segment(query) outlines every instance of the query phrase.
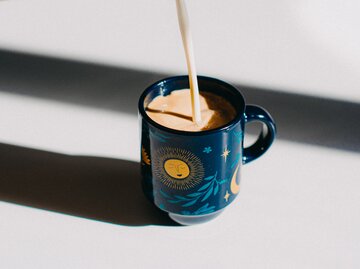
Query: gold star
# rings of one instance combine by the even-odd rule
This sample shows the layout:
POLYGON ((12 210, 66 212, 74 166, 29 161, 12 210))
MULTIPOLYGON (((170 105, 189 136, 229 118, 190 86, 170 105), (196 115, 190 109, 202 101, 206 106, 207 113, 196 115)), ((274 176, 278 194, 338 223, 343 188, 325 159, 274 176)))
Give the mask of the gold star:
POLYGON ((227 203, 230 196, 229 192, 227 190, 226 193, 224 197, 224 198, 226 201, 227 203))
POLYGON ((224 157, 224 160, 226 163, 227 157, 228 156, 230 152, 227 148, 227 146, 224 150, 223 154, 220 156, 224 157))

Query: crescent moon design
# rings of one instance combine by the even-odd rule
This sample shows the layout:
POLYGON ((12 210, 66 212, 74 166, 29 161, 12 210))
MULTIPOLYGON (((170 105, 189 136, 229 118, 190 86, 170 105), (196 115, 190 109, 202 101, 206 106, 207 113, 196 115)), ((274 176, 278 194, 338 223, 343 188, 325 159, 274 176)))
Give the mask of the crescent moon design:
POLYGON ((237 181, 237 176, 240 165, 238 165, 234 172, 233 176, 232 177, 231 184, 230 188, 232 193, 235 194, 237 194, 239 192, 240 188, 239 184, 235 181, 237 181))

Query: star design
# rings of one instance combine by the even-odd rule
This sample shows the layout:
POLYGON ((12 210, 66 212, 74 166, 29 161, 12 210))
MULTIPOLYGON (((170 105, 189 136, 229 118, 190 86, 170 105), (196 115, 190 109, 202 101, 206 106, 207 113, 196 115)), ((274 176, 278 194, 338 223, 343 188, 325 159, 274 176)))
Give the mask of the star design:
POLYGON ((227 202, 228 202, 230 195, 228 191, 226 191, 226 193, 224 197, 224 198, 226 201, 227 202))
POLYGON ((227 158, 228 154, 229 156, 230 150, 228 150, 227 146, 224 150, 223 154, 220 156, 224 157, 224 161, 226 162, 227 158))
POLYGON ((209 146, 207 147, 205 147, 203 151, 205 153, 209 154, 212 150, 213 149, 209 146))

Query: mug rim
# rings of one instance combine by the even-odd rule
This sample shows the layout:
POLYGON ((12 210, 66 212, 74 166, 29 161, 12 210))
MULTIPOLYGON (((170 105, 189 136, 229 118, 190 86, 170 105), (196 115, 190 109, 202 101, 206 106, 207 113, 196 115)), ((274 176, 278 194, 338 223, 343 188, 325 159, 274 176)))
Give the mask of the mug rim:
POLYGON ((217 84, 225 86, 228 89, 239 96, 242 100, 243 104, 241 111, 237 111, 236 116, 230 121, 224 125, 218 127, 213 129, 208 130, 196 131, 188 131, 172 129, 162 125, 156 122, 150 118, 147 114, 145 110, 144 103, 145 99, 151 91, 160 86, 171 81, 189 79, 187 75, 181 75, 179 76, 173 76, 164 78, 152 84, 145 89, 141 95, 138 102, 138 110, 141 115, 148 123, 157 128, 166 132, 175 134, 179 135, 192 136, 198 136, 210 134, 224 131, 230 128, 237 123, 241 121, 244 114, 245 108, 245 99, 242 94, 237 88, 230 84, 226 82, 216 78, 205 76, 197 75, 198 80, 209 81, 214 82, 217 84))

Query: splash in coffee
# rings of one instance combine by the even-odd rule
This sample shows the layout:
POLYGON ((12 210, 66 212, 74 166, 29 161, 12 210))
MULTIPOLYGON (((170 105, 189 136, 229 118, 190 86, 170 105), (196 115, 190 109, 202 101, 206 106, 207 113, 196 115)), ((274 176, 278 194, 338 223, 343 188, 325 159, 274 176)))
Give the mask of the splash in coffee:
POLYGON ((165 96, 158 96, 147 106, 146 111, 147 115, 154 121, 161 125, 165 126, 172 129, 194 132, 213 129, 223 126, 232 120, 236 116, 236 111, 232 105, 226 100, 224 98, 209 92, 200 92, 201 123, 197 124, 192 121, 192 110, 190 100, 190 89, 182 89, 174 91, 169 95, 165 96))

